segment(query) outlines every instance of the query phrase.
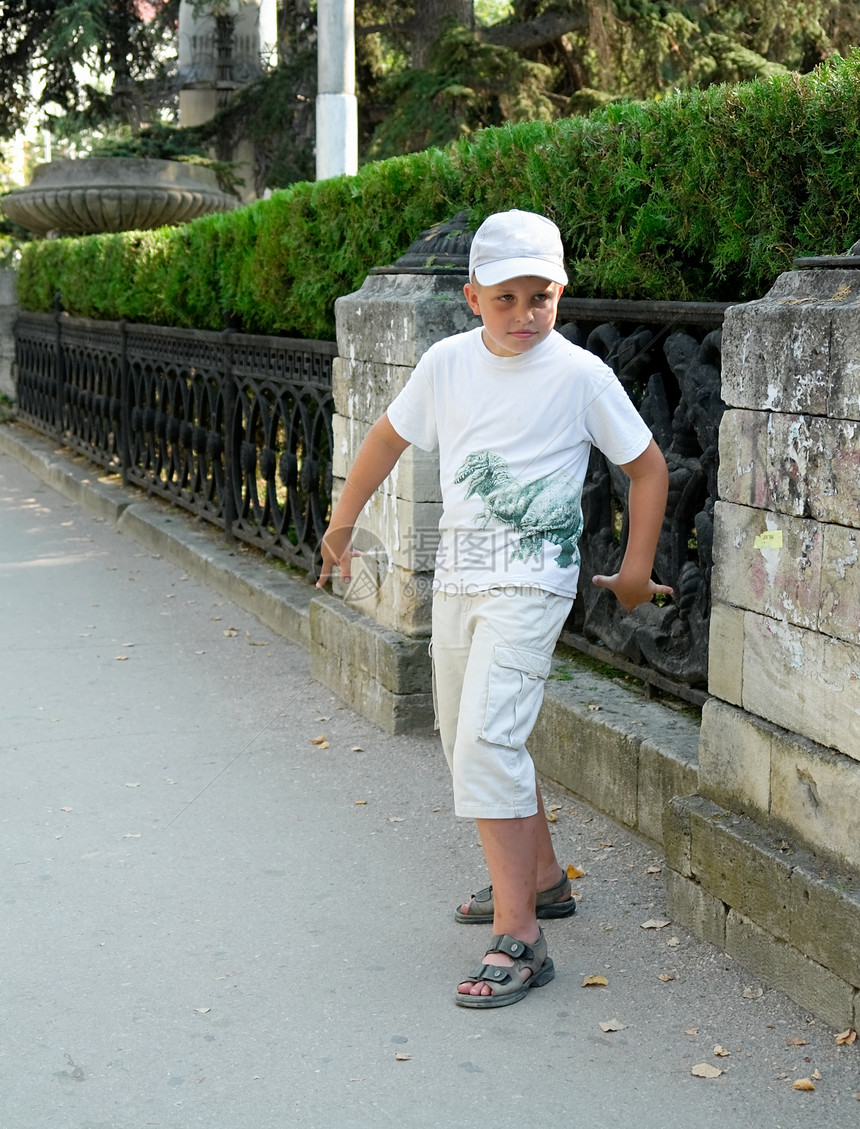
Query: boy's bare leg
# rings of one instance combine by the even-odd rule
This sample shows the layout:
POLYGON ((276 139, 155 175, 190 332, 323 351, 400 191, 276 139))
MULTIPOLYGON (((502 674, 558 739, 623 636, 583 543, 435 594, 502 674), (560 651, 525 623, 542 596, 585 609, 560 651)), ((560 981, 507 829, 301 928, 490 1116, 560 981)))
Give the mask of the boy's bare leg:
MULTIPOLYGON (((537 861, 536 890, 548 890, 558 883, 560 876, 561 868, 555 854, 553 842, 546 819, 542 797, 539 786, 536 787, 536 794, 538 809, 537 814, 540 818, 536 830, 536 855, 537 861)), ((468 913, 469 908, 467 903, 461 906, 462 913, 468 913)), ((567 900, 567 895, 559 901, 567 900)), ((495 894, 495 882, 490 875, 493 882, 495 894)), ((494 933, 500 932, 494 928, 494 933)))
MULTIPOLYGON (((546 830, 544 811, 540 810, 532 817, 508 819, 480 819, 476 822, 493 887, 494 911, 493 935, 507 934, 528 943, 538 940, 540 929, 535 913, 537 878, 538 846, 546 830)), ((491 985, 467 980, 457 986, 462 994, 492 995, 491 985)), ((514 962, 506 954, 494 953, 486 956, 484 963, 510 967, 514 962)))

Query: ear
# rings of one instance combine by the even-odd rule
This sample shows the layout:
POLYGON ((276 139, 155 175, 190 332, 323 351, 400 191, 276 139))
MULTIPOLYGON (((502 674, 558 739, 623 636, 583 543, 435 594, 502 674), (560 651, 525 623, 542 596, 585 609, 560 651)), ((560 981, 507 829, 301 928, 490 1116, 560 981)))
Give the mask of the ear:
POLYGON ((478 292, 472 283, 469 282, 464 285, 463 292, 469 306, 473 314, 480 316, 480 301, 478 292))

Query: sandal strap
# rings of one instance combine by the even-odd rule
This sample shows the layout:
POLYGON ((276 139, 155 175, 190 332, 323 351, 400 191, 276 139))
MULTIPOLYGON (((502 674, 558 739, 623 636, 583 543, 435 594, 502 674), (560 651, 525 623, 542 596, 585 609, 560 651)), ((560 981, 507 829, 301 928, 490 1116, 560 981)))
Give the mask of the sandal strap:
POLYGON ((483 964, 467 974, 465 980, 476 982, 485 981, 493 984, 502 985, 509 983, 512 979, 511 973, 512 969, 494 965, 483 964))
POLYGON ((531 946, 520 940, 509 935, 497 935, 492 937, 490 946, 486 951, 485 955, 492 953, 503 953, 516 960, 531 961, 535 960, 535 951, 531 946))

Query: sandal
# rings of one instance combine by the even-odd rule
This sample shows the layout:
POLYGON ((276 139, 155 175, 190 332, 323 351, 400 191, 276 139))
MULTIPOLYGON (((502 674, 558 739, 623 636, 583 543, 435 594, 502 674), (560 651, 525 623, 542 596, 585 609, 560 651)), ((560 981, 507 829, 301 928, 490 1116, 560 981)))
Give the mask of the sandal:
POLYGON ((528 989, 544 985, 554 978, 554 963, 547 955, 547 944, 542 929, 539 938, 531 945, 507 935, 495 935, 485 955, 498 952, 507 954, 515 961, 512 967, 503 967, 486 963, 473 970, 463 979, 477 983, 483 981, 492 985, 492 995, 474 995, 457 991, 455 995, 455 1002, 460 1006, 476 1008, 489 1008, 505 1006, 517 1002, 524 997, 528 989), (523 969, 531 969, 532 975, 523 982, 520 974, 523 969))
MULTIPOLYGON (((561 878, 555 885, 544 891, 538 892, 536 898, 536 916, 540 919, 560 918, 572 915, 576 910, 576 902, 572 895, 564 901, 559 900, 560 896, 568 893, 571 888, 569 880, 564 872, 561 878)), ((470 901, 476 905, 476 912, 463 912, 459 905, 455 911, 455 920, 461 923, 492 923, 494 916, 494 905, 491 885, 484 889, 471 896, 470 901)))

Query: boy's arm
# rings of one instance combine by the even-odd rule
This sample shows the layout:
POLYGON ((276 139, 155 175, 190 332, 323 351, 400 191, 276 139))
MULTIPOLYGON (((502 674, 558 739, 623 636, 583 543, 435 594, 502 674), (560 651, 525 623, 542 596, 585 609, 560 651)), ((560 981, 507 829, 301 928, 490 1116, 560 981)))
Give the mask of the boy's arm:
POLYGON ((641 455, 620 467, 630 478, 628 507, 629 521, 628 543, 619 573, 609 576, 593 576, 593 584, 610 589, 625 609, 630 611, 640 604, 649 602, 656 593, 671 595, 673 591, 670 587, 653 583, 651 576, 655 554, 666 506, 668 487, 668 474, 664 458, 653 438, 649 445, 641 455))
POLYGON ((387 415, 383 415, 373 426, 358 452, 345 482, 341 496, 332 513, 329 525, 322 542, 322 567, 316 587, 321 588, 329 579, 334 566, 339 566, 343 580, 349 583, 353 553, 351 540, 354 524, 365 504, 391 471, 409 443, 400 436, 389 422, 387 415))

